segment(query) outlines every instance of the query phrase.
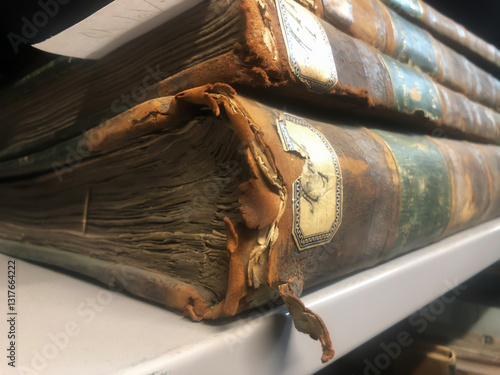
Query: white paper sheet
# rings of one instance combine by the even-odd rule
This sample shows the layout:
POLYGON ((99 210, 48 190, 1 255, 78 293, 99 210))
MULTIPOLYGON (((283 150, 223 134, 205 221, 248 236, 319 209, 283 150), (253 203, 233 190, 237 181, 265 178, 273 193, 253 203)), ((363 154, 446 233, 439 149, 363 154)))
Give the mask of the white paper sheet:
POLYGON ((62 32, 44 41, 32 46, 47 52, 79 58, 97 59, 104 56, 121 45, 141 35, 162 24, 203 1, 204 0, 115 0, 87 18, 62 32))

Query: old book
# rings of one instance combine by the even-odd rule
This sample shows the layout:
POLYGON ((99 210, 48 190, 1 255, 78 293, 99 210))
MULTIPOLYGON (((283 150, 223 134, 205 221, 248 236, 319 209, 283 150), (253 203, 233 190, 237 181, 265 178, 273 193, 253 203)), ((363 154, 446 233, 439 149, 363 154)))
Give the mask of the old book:
POLYGON ((73 63, 61 73, 49 67, 16 86, 17 93, 4 92, 0 117, 0 161, 25 156, 71 138, 145 100, 177 93, 185 89, 208 83, 224 82, 253 90, 258 95, 266 94, 294 98, 333 110, 349 110, 399 120, 399 124, 440 130, 448 136, 493 143, 500 143, 500 114, 434 82, 430 78, 406 65, 379 53, 371 46, 345 34, 288 0, 247 0, 235 1, 215 0, 203 3, 165 25, 130 42, 98 61, 73 63))
POLYGON ((160 96, 173 94, 187 88, 207 83, 222 82, 240 86, 268 87, 270 91, 285 96, 306 99, 305 88, 309 90, 311 98, 315 97, 314 101, 330 108, 350 108, 358 111, 377 109, 370 114, 383 113, 387 116, 397 117, 402 121, 417 121, 420 126, 427 125, 441 130, 450 136, 497 144, 500 137, 500 114, 492 109, 469 100, 464 96, 436 83, 426 75, 379 52, 371 46, 347 35, 331 25, 307 12, 305 8, 288 0, 275 0, 252 10, 253 3, 243 3, 251 21, 247 29, 247 40, 245 46, 181 72, 160 82, 157 89, 160 96))
POLYGON ((277 110, 236 94, 230 86, 219 84, 192 89, 171 97, 153 99, 107 121, 75 139, 26 158, 11 161, 0 166, 0 252, 72 270, 166 306, 198 320, 230 316, 280 296, 287 305, 298 329, 321 341, 324 362, 334 356, 328 333, 321 319, 303 305, 299 298, 303 289, 383 261, 500 215, 500 147, 371 129, 351 123, 341 124, 332 119, 327 123, 277 110))
POLYGON ((382 52, 400 61, 411 65, 432 77, 436 81, 451 89, 464 94, 471 100, 479 102, 496 110, 500 109, 500 82, 492 76, 469 61, 464 57, 434 38, 430 33, 407 20, 396 12, 387 7, 378 0, 317 0, 308 7, 318 15, 336 27, 354 37, 364 41, 372 45, 382 52))
POLYGON ((483 63, 493 68, 498 72, 500 67, 500 51, 494 46, 486 42, 449 18, 439 12, 421 0, 381 0, 397 12, 403 15, 414 22, 424 27, 436 36, 457 50, 469 56, 479 63, 483 63))

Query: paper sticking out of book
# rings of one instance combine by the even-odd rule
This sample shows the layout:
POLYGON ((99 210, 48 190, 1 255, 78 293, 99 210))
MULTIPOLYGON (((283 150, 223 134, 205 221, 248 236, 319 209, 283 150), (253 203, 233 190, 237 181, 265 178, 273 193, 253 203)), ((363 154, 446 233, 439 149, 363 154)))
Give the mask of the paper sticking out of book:
POLYGON ((42 42, 32 45, 36 48, 51 53, 73 57, 89 59, 99 59, 120 46, 177 16, 187 10, 202 2, 202 0, 121 0, 114 1, 80 22, 52 37, 42 42))

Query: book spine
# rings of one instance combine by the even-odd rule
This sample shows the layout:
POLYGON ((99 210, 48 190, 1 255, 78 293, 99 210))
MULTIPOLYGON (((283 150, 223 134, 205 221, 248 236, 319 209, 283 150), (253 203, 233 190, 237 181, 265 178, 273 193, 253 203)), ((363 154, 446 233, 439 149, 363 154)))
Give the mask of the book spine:
POLYGON ((464 57, 435 39, 428 32, 408 21, 376 0, 321 0, 321 4, 314 5, 315 13, 342 31, 354 37, 369 43, 382 52, 402 62, 410 65, 424 72, 443 85, 465 95, 470 99, 495 109, 500 108, 500 83, 490 75, 470 62, 464 57))
POLYGON ((248 100, 237 98, 241 108, 252 121, 264 143, 269 148, 286 192, 286 204, 278 222, 279 236, 269 252, 271 284, 283 284, 299 275, 305 287, 349 273, 434 242, 457 232, 500 216, 500 147, 418 135, 404 134, 362 127, 343 126, 337 123, 326 123, 295 116, 248 100), (333 168, 328 170, 315 155, 323 148, 329 150, 333 168), (318 182, 311 174, 317 173, 323 180, 318 191, 309 187, 318 182), (318 224, 311 229, 306 227, 311 220, 318 224), (315 141, 306 135, 308 131, 316 137, 315 141), (301 241, 309 237, 313 242, 301 241), (306 230, 318 231, 306 234, 306 230), (323 237, 320 232, 330 234, 323 237))
MULTIPOLYGON (((252 261, 254 265, 267 262, 267 284, 278 289, 298 329, 321 341, 323 349, 323 362, 334 356, 328 332, 321 319, 301 303, 299 297, 304 288, 353 272, 434 242, 452 234, 500 215, 500 146, 483 145, 418 135, 410 135, 360 127, 343 126, 334 121, 325 123, 293 115, 241 97, 222 98, 215 94, 220 106, 226 100, 232 104, 224 106, 236 123, 245 118, 254 135, 245 137, 261 145, 262 155, 255 156, 257 160, 265 155, 272 155, 272 165, 263 163, 270 176, 279 176, 279 182, 270 190, 274 191, 274 199, 266 194, 266 200, 255 200, 267 189, 254 182, 244 188, 240 197, 245 223, 248 228, 258 228, 271 237, 269 252, 252 261), (262 221, 262 208, 275 206, 281 207, 274 220, 262 221)), ((247 272, 256 274, 250 261, 247 272)), ((244 142, 245 149, 252 149, 251 143, 244 142)))
POLYGON ((378 109, 373 113, 384 114, 409 119, 415 126, 440 128, 445 135, 488 143, 500 143, 500 114, 492 110, 434 82, 431 78, 407 65, 378 52, 373 46, 347 35, 331 25, 315 16, 299 5, 287 0, 268 1, 263 13, 254 2, 244 1, 247 18, 247 32, 245 44, 232 51, 168 78, 158 84, 158 96, 171 95, 191 87, 220 82, 259 89, 269 88, 283 96, 300 98, 330 108, 334 106, 359 111, 378 109), (304 27, 302 34, 293 27, 304 27), (301 19, 302 24, 293 24, 295 19, 301 19))
POLYGON ((419 0, 381 0, 395 11, 401 14, 407 18, 423 26, 438 38, 473 57, 474 56, 484 61, 497 68, 500 68, 500 51, 492 45, 486 42, 449 18, 440 13, 430 6, 419 0))

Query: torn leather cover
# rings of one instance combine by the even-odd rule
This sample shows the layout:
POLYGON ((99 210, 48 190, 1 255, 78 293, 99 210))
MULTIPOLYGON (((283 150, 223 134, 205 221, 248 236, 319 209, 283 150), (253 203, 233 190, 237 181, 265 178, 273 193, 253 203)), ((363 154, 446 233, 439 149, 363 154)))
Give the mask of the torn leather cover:
POLYGON ((263 105, 238 95, 226 85, 217 84, 186 91, 176 96, 172 104, 179 107, 190 103, 207 105, 214 115, 228 116, 229 124, 242 142, 253 177, 241 186, 240 206, 245 223, 233 223, 226 218, 230 274, 227 296, 219 305, 209 306, 195 303, 186 307, 191 317, 196 320, 229 316, 262 303, 277 289, 290 312, 297 329, 320 341, 323 350, 322 361, 328 361, 334 353, 328 331, 322 319, 304 305, 299 299, 303 289, 319 283, 371 265, 433 242, 465 228, 498 216, 500 212, 500 187, 491 177, 500 173, 500 151, 499 147, 418 136, 404 135, 355 127, 340 127, 303 119, 263 105), (463 198, 481 195, 485 189, 491 192, 481 202, 463 198))
MULTIPOLYGON (((2 240, 2 252, 73 270, 181 312, 195 320, 212 319, 230 316, 268 301, 278 292, 288 308, 297 328, 321 342, 324 361, 330 360, 334 353, 328 331, 322 319, 304 305, 299 298, 303 289, 365 267, 435 241, 455 232, 500 215, 500 149, 495 146, 392 133, 359 127, 337 126, 301 118, 263 105, 239 95, 228 85, 216 84, 188 90, 172 98, 162 98, 147 102, 104 123, 88 133, 99 132, 98 141, 91 144, 89 158, 125 146, 141 135, 176 126, 200 112, 222 119, 238 136, 251 173, 249 180, 241 184, 239 202, 244 222, 234 222, 225 217, 229 266, 227 290, 223 299, 215 304, 208 296, 207 290, 157 272, 126 266, 126 272, 110 272, 120 265, 65 251, 33 246, 2 240)), ((24 158, 22 164, 34 168, 38 161, 24 158)))

